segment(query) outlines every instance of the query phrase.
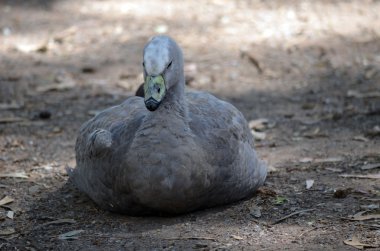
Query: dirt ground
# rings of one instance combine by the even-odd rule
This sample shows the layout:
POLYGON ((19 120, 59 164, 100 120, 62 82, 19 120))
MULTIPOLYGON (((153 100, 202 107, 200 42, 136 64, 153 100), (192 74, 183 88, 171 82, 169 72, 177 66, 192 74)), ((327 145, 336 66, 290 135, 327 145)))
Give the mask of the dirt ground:
POLYGON ((231 1, 223 0, 195 1, 41 0, 0 0, 0 250, 310 250, 355 250, 359 248, 380 249, 380 2, 375 0, 329 1, 231 1), (130 217, 102 211, 87 198, 74 189, 65 173, 65 166, 75 167, 74 145, 79 126, 98 111, 120 103, 134 92, 142 81, 141 66, 142 48, 150 36, 164 32, 175 38, 184 50, 188 87, 209 92, 232 103, 242 111, 253 127, 258 155, 269 163, 271 171, 264 186, 253 198, 234 204, 174 217, 130 217))

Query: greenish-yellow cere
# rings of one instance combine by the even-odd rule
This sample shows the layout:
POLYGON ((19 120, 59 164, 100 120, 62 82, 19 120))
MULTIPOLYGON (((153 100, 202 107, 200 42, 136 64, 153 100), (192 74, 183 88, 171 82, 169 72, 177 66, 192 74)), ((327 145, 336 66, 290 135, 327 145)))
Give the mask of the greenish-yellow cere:
POLYGON ((162 75, 157 75, 159 76, 147 76, 144 85, 144 99, 147 100, 152 97, 154 99, 159 102, 164 98, 166 91, 165 81, 162 75))

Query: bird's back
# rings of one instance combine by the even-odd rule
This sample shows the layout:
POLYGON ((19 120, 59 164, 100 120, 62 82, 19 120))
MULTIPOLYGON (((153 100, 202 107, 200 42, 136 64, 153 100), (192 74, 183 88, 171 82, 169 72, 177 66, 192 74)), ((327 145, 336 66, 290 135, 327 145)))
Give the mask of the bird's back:
POLYGON ((266 164, 259 159, 253 147, 253 138, 249 128, 247 122, 241 112, 232 105, 217 98, 210 94, 203 92, 188 92, 187 96, 189 111, 190 126, 197 138, 198 143, 206 152, 207 159, 205 160, 210 166, 216 170, 213 182, 214 186, 209 195, 209 200, 210 206, 227 203, 238 200, 251 195, 256 189, 264 183, 267 172, 266 164))
POLYGON ((120 105, 109 108, 103 111, 90 120, 83 124, 77 138, 75 150, 77 167, 70 172, 70 176, 77 187, 84 192, 98 204, 102 207, 112 211, 118 211, 117 205, 115 204, 116 198, 125 196, 125 200, 130 200, 129 196, 131 191, 124 189, 124 194, 119 194, 120 190, 115 182, 121 167, 120 164, 123 160, 126 153, 128 153, 135 134, 147 112, 143 105, 143 99, 139 97, 130 97, 120 105))

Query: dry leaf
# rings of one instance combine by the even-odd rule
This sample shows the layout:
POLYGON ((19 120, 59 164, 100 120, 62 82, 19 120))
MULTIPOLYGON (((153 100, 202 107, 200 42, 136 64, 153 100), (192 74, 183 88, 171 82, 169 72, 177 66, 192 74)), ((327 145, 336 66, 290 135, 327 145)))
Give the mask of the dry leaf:
POLYGON ((314 103, 309 103, 311 102, 302 104, 301 108, 305 110, 311 110, 315 108, 316 106, 316 104, 314 103))
POLYGON ((163 25, 157 25, 154 30, 157 34, 158 33, 162 34, 167 32, 169 27, 167 25, 161 24, 163 25))
POLYGON ((369 139, 363 136, 357 136, 353 137, 353 140, 357 141, 368 142, 369 140, 369 139))
POLYGON ((63 234, 60 234, 58 237, 58 239, 63 240, 71 240, 78 239, 79 237, 75 235, 77 235, 85 231, 83 230, 74 230, 63 234))
POLYGON ((306 180, 306 189, 310 189, 313 185, 314 184, 314 180, 308 179, 310 180, 306 180))
POLYGON ((359 207, 363 209, 370 210, 379 209, 379 204, 370 204, 368 205, 362 205, 359 207))
POLYGON ((14 201, 14 199, 8 196, 5 196, 4 198, 0 200, 0 206, 2 206, 10 203, 14 201))
POLYGON ((15 49, 19 51, 20 52, 25 53, 29 53, 37 51, 41 46, 41 45, 36 44, 32 44, 28 43, 29 44, 17 44, 15 49))
POLYGON ((380 230, 380 224, 372 224, 369 226, 371 230, 380 230))
POLYGON ((313 161, 313 158, 305 157, 306 158, 302 158, 298 161, 301 163, 309 163, 313 161))
POLYGON ((271 165, 267 165, 269 166, 267 168, 268 172, 274 173, 272 172, 276 172, 279 170, 277 168, 271 165))
POLYGON ((343 161, 345 159, 342 157, 330 157, 328 158, 314 159, 314 162, 319 163, 324 163, 339 162, 343 161))
POLYGON ((63 130, 59 127, 54 127, 52 131, 54 133, 61 133, 62 131, 63 130))
POLYGON ((328 167, 325 169, 333 172, 342 172, 343 170, 339 168, 329 167, 328 167))
POLYGON ((362 98, 373 98, 380 97, 380 92, 372 91, 373 92, 363 93, 359 92, 355 90, 348 90, 347 95, 347 97, 362 98))
POLYGON ((375 126, 371 129, 366 131, 366 135, 370 137, 375 137, 380 135, 380 126, 377 125, 375 126))
POLYGON ((370 163, 372 164, 367 164, 361 167, 362 170, 366 170, 378 168, 380 167, 380 163, 370 163))
POLYGON ((264 140, 266 137, 266 133, 262 132, 258 132, 254 130, 251 130, 251 132, 254 138, 255 139, 261 141, 259 140, 264 140))
POLYGON ((47 222, 41 225, 42 226, 52 225, 67 224, 65 223, 72 224, 77 222, 73 219, 57 219, 59 220, 55 220, 53 221, 47 222))
POLYGON ((301 120, 298 120, 304 125, 312 125, 316 124, 320 122, 320 119, 309 119, 305 118, 301 120))
POLYGON ((6 177, 15 178, 23 178, 27 179, 28 178, 27 174, 23 171, 21 172, 17 172, 2 174, 0 174, 0 178, 8 178, 6 177))
POLYGON ((20 44, 16 45, 16 49, 19 51, 27 54, 32 52, 45 53, 54 46, 53 42, 55 41, 51 40, 47 40, 49 41, 45 41, 38 44, 29 44, 31 43, 24 44, 20 44))
POLYGON ((262 118, 260 119, 258 119, 249 121, 249 128, 252 129, 256 130, 261 131, 267 128, 268 126, 268 121, 269 123, 268 119, 262 118))
POLYGON ((14 230, 16 229, 9 227, 1 230, 0 231, 0 235, 11 235, 17 232, 14 230))
POLYGON ((380 198, 376 198, 362 197, 361 199, 369 201, 378 202, 380 202, 380 198))
POLYGON ((243 240, 243 237, 236 235, 231 235, 232 238, 238 240, 243 240))
POLYGON ((307 138, 313 138, 321 137, 325 137, 329 136, 325 133, 321 132, 319 127, 318 127, 313 130, 314 131, 304 133, 303 136, 307 138))
POLYGON ((276 191, 275 191, 272 189, 265 187, 260 187, 257 191, 258 193, 262 195, 267 196, 273 197, 277 195, 276 191))
POLYGON ((368 68, 365 70, 365 74, 364 75, 366 79, 371 79, 375 74, 376 76, 377 70, 378 69, 374 68, 370 67, 372 68, 368 68))
POLYGON ((14 217, 14 211, 7 211, 7 212, 6 216, 11 219, 15 218, 14 217))
POLYGON ((363 249, 365 247, 370 247, 375 248, 379 246, 373 245, 362 243, 360 241, 356 236, 353 236, 351 240, 350 239, 344 240, 344 242, 347 246, 348 245, 352 246, 358 249, 363 249))
POLYGON ((313 158, 306 158, 308 157, 300 159, 299 158, 299 162, 302 163, 309 163, 313 161, 313 158))
POLYGON ((339 175, 340 177, 349 178, 354 178, 371 179, 380 179, 380 173, 376 173, 378 174, 367 174, 363 175, 359 174, 343 174, 339 175))
POLYGON ((0 110, 20 109, 21 108, 25 105, 21 104, 20 104, 14 101, 10 102, 12 103, 0 103, 0 110))
POLYGON ((360 212, 359 212, 349 218, 351 220, 358 221, 362 221, 374 219, 380 219, 380 214, 372 214, 362 215, 368 211, 362 211, 360 212))
POLYGON ((67 90, 72 88, 75 87, 75 82, 71 81, 70 81, 66 83, 59 83, 47 85, 37 87, 36 91, 42 93, 48 92, 51 91, 58 91, 67 90))
POLYGON ((0 123, 11 123, 24 121, 24 119, 19 117, 2 117, 4 118, 0 118, 0 123))
POLYGON ((62 43, 64 39, 77 33, 78 29, 76 26, 72 26, 56 34, 53 38, 54 41, 62 43))

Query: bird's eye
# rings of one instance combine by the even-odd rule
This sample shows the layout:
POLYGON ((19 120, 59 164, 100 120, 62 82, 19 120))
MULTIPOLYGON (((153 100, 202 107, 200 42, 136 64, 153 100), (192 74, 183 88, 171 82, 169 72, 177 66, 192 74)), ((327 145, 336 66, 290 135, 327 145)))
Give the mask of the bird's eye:
POLYGON ((160 92, 160 88, 158 88, 158 92, 160 92))
POLYGON ((142 65, 145 69, 145 63, 143 61, 142 65))
POLYGON ((168 64, 167 69, 169 69, 171 67, 172 63, 172 61, 168 64))

